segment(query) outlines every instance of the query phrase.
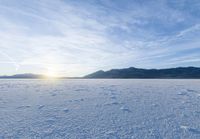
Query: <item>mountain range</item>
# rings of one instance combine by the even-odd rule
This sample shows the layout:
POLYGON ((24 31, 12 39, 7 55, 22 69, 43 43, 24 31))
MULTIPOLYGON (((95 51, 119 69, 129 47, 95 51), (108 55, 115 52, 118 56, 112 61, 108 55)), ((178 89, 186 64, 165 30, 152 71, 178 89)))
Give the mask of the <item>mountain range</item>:
POLYGON ((114 69, 107 71, 105 71, 101 70, 85 76, 84 78, 145 78, 143 79, 148 78, 184 78, 189 79, 187 78, 192 78, 197 79, 195 78, 200 78, 200 68, 196 67, 180 67, 176 68, 160 69, 145 69, 130 67, 131 68, 119 69, 114 69))
MULTIPOLYGON (((123 78, 128 79, 126 78, 145 79, 151 78, 172 79, 200 79, 200 68, 198 67, 182 67, 163 69, 144 69, 132 67, 128 68, 120 69, 113 69, 106 71, 100 70, 96 72, 89 74, 83 77, 60 77, 58 78, 65 79, 81 79, 79 78, 85 79, 104 78, 123 78)), ((39 74, 35 74, 28 73, 24 74, 19 74, 8 76, 0 76, 0 79, 41 79, 47 77, 47 76, 39 74)))

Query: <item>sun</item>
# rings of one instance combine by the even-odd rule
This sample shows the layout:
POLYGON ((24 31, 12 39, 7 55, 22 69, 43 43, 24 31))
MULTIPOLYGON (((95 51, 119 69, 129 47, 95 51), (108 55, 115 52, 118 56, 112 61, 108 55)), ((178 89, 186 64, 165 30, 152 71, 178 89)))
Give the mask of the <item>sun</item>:
POLYGON ((45 74, 46 78, 56 78, 60 75, 57 74, 59 73, 54 70, 50 68, 49 67, 45 74))

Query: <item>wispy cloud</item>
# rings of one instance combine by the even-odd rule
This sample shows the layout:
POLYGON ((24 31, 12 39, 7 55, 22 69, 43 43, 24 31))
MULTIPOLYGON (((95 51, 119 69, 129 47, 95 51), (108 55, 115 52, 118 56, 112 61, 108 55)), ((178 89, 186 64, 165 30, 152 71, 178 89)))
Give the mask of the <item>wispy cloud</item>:
MULTIPOLYGON (((15 0, 3 1, 0 1, 0 62, 5 68, 0 70, 1 74, 8 74, 28 72, 40 73, 44 73, 48 70, 52 70, 58 73, 67 76, 80 76, 100 69, 119 68, 133 66, 147 68, 155 68, 186 65, 200 66, 198 59, 200 49, 199 32, 200 16, 192 12, 193 8, 193 4, 185 4, 187 1, 172 3, 163 0, 151 1, 132 1, 128 0, 120 1, 103 0, 97 1, 81 1, 63 0, 51 1, 47 0, 41 1, 28 1, 24 0, 20 1, 15 0), (189 53, 184 52, 189 50, 189 53)), ((196 12, 199 7, 194 7, 196 12)))

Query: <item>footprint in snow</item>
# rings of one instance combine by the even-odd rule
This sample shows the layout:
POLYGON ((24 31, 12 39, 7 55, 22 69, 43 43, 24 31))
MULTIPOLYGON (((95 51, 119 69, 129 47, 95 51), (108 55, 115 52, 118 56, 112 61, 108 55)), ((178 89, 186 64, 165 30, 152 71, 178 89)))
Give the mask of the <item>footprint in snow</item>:
POLYGON ((77 92, 88 91, 88 89, 82 88, 78 89, 73 90, 77 92))
POLYGON ((191 132, 195 134, 200 134, 200 130, 195 128, 191 128, 187 126, 182 125, 182 126, 179 127, 185 131, 191 132))
POLYGON ((54 93, 52 94, 50 95, 52 96, 56 96, 56 94, 54 93))
POLYGON ((125 112, 131 112, 131 110, 127 107, 124 106, 119 109, 125 112))
POLYGON ((24 106, 20 106, 16 108, 18 109, 24 109, 32 107, 28 105, 24 106))
POLYGON ((109 93, 112 95, 116 95, 117 94, 113 92, 109 93))
POLYGON ((104 106, 105 106, 118 105, 122 103, 116 102, 112 102, 104 104, 104 106))
POLYGON ((156 104, 152 104, 153 107, 158 107, 160 105, 156 104))
POLYGON ((199 92, 195 90, 187 89, 187 91, 193 93, 197 95, 197 97, 200 97, 200 93, 199 92))
POLYGON ((188 95, 187 92, 184 91, 177 94, 183 96, 188 95))
POLYGON ((116 96, 112 96, 109 98, 113 99, 116 99, 116 96))
POLYGON ((70 100, 70 102, 81 102, 85 100, 82 98, 80 99, 70 100))
POLYGON ((39 105, 38 109, 41 109, 45 107, 44 105, 39 105))
POLYGON ((63 112, 68 113, 69 111, 69 109, 64 109, 63 112))
POLYGON ((188 92, 191 92, 196 93, 196 91, 191 89, 187 89, 188 92))

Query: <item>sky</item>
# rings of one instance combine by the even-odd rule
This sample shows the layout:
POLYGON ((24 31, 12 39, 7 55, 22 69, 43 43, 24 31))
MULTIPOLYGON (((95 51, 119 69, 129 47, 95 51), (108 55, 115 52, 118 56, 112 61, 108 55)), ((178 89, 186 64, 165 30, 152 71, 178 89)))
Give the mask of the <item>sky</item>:
POLYGON ((45 74, 55 76, 82 76, 98 70, 107 70, 115 68, 125 68, 129 67, 148 68, 164 68, 192 66, 200 66, 200 0, 0 0, 0 75, 9 75, 23 73, 28 73, 45 74))

